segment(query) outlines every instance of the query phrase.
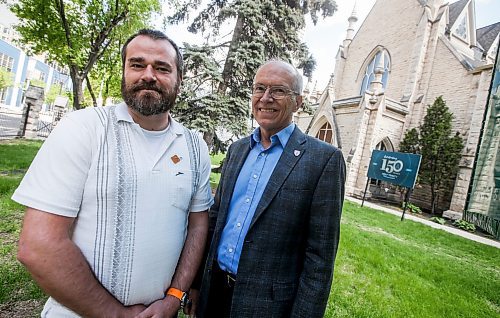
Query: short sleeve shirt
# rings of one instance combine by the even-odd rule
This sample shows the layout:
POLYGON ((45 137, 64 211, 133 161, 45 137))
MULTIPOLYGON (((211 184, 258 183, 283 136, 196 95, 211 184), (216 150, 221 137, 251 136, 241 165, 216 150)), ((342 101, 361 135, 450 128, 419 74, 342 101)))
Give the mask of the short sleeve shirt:
POLYGON ((90 108, 71 113, 60 122, 43 145, 18 188, 13 195, 14 200, 24 205, 58 215, 77 218, 72 239, 81 250, 97 278, 107 290, 125 305, 138 304, 148 304, 163 297, 165 289, 169 286, 186 238, 188 213, 208 210, 213 201, 209 184, 210 164, 207 146, 201 138, 197 138, 195 147, 189 147, 187 139, 188 131, 172 118, 163 146, 163 150, 154 155, 148 150, 142 129, 132 119, 127 110, 127 106, 123 103, 115 106, 90 108), (195 172, 191 160, 198 160, 195 172), (198 178, 197 186, 193 187, 193 178, 198 178))

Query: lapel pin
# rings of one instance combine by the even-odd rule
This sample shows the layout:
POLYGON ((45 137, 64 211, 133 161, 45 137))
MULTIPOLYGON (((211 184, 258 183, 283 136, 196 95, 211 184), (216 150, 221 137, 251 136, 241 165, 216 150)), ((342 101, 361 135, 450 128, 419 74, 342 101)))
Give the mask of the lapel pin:
POLYGON ((300 150, 294 150, 294 154, 297 158, 300 154, 300 150))
POLYGON ((177 155, 173 155, 171 158, 172 162, 175 164, 176 164, 181 161, 182 158, 177 155))

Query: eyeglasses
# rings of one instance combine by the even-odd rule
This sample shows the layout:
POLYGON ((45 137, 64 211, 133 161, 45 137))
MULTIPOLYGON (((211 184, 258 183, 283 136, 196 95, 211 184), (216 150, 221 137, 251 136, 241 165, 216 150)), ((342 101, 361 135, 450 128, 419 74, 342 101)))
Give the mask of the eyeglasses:
POLYGON ((259 98, 263 96, 269 87, 269 95, 274 99, 282 99, 290 95, 297 95, 299 94, 295 92, 286 87, 282 86, 268 86, 260 84, 256 84, 252 85, 252 95, 259 98))

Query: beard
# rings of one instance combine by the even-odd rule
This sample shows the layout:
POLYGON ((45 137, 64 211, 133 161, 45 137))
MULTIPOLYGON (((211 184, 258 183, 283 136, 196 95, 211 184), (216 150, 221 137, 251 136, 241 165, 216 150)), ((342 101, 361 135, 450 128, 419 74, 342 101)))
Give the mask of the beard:
POLYGON ((121 86, 122 96, 126 104, 132 109, 145 116, 150 116, 165 113, 173 108, 177 94, 179 84, 177 82, 172 89, 166 89, 159 87, 153 82, 142 82, 140 83, 127 85, 124 78, 122 78, 121 86), (139 96, 142 90, 149 90, 149 92, 143 92, 141 96, 139 96))

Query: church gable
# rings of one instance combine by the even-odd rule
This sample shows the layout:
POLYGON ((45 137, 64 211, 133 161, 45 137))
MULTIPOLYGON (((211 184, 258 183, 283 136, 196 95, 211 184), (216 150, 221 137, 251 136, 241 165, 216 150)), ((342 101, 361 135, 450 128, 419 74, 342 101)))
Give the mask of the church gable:
POLYGON ((460 0, 449 5, 447 32, 449 36, 450 40, 457 49, 470 57, 474 57, 474 53, 471 47, 476 47, 475 15, 474 8, 474 4, 472 0, 460 0))
POLYGON ((373 50, 380 47, 390 52, 387 66, 391 69, 389 81, 387 88, 387 93, 398 98, 403 95, 404 86, 412 60, 407 57, 412 57, 414 48, 421 50, 421 43, 416 44, 415 40, 417 36, 419 24, 422 19, 423 9, 420 3, 415 0, 377 0, 367 17, 363 22, 348 48, 344 48, 347 54, 337 63, 335 72, 336 76, 335 97, 340 99, 359 96, 362 90, 364 75, 368 65, 378 52, 373 50))
POLYGON ((500 22, 477 29, 476 33, 477 41, 483 51, 483 55, 485 58, 489 58, 492 63, 495 58, 499 40, 500 28, 500 22))
POLYGON ((466 6, 470 0, 460 0, 449 5, 449 24, 451 25, 455 25, 455 23, 464 10, 466 6))

